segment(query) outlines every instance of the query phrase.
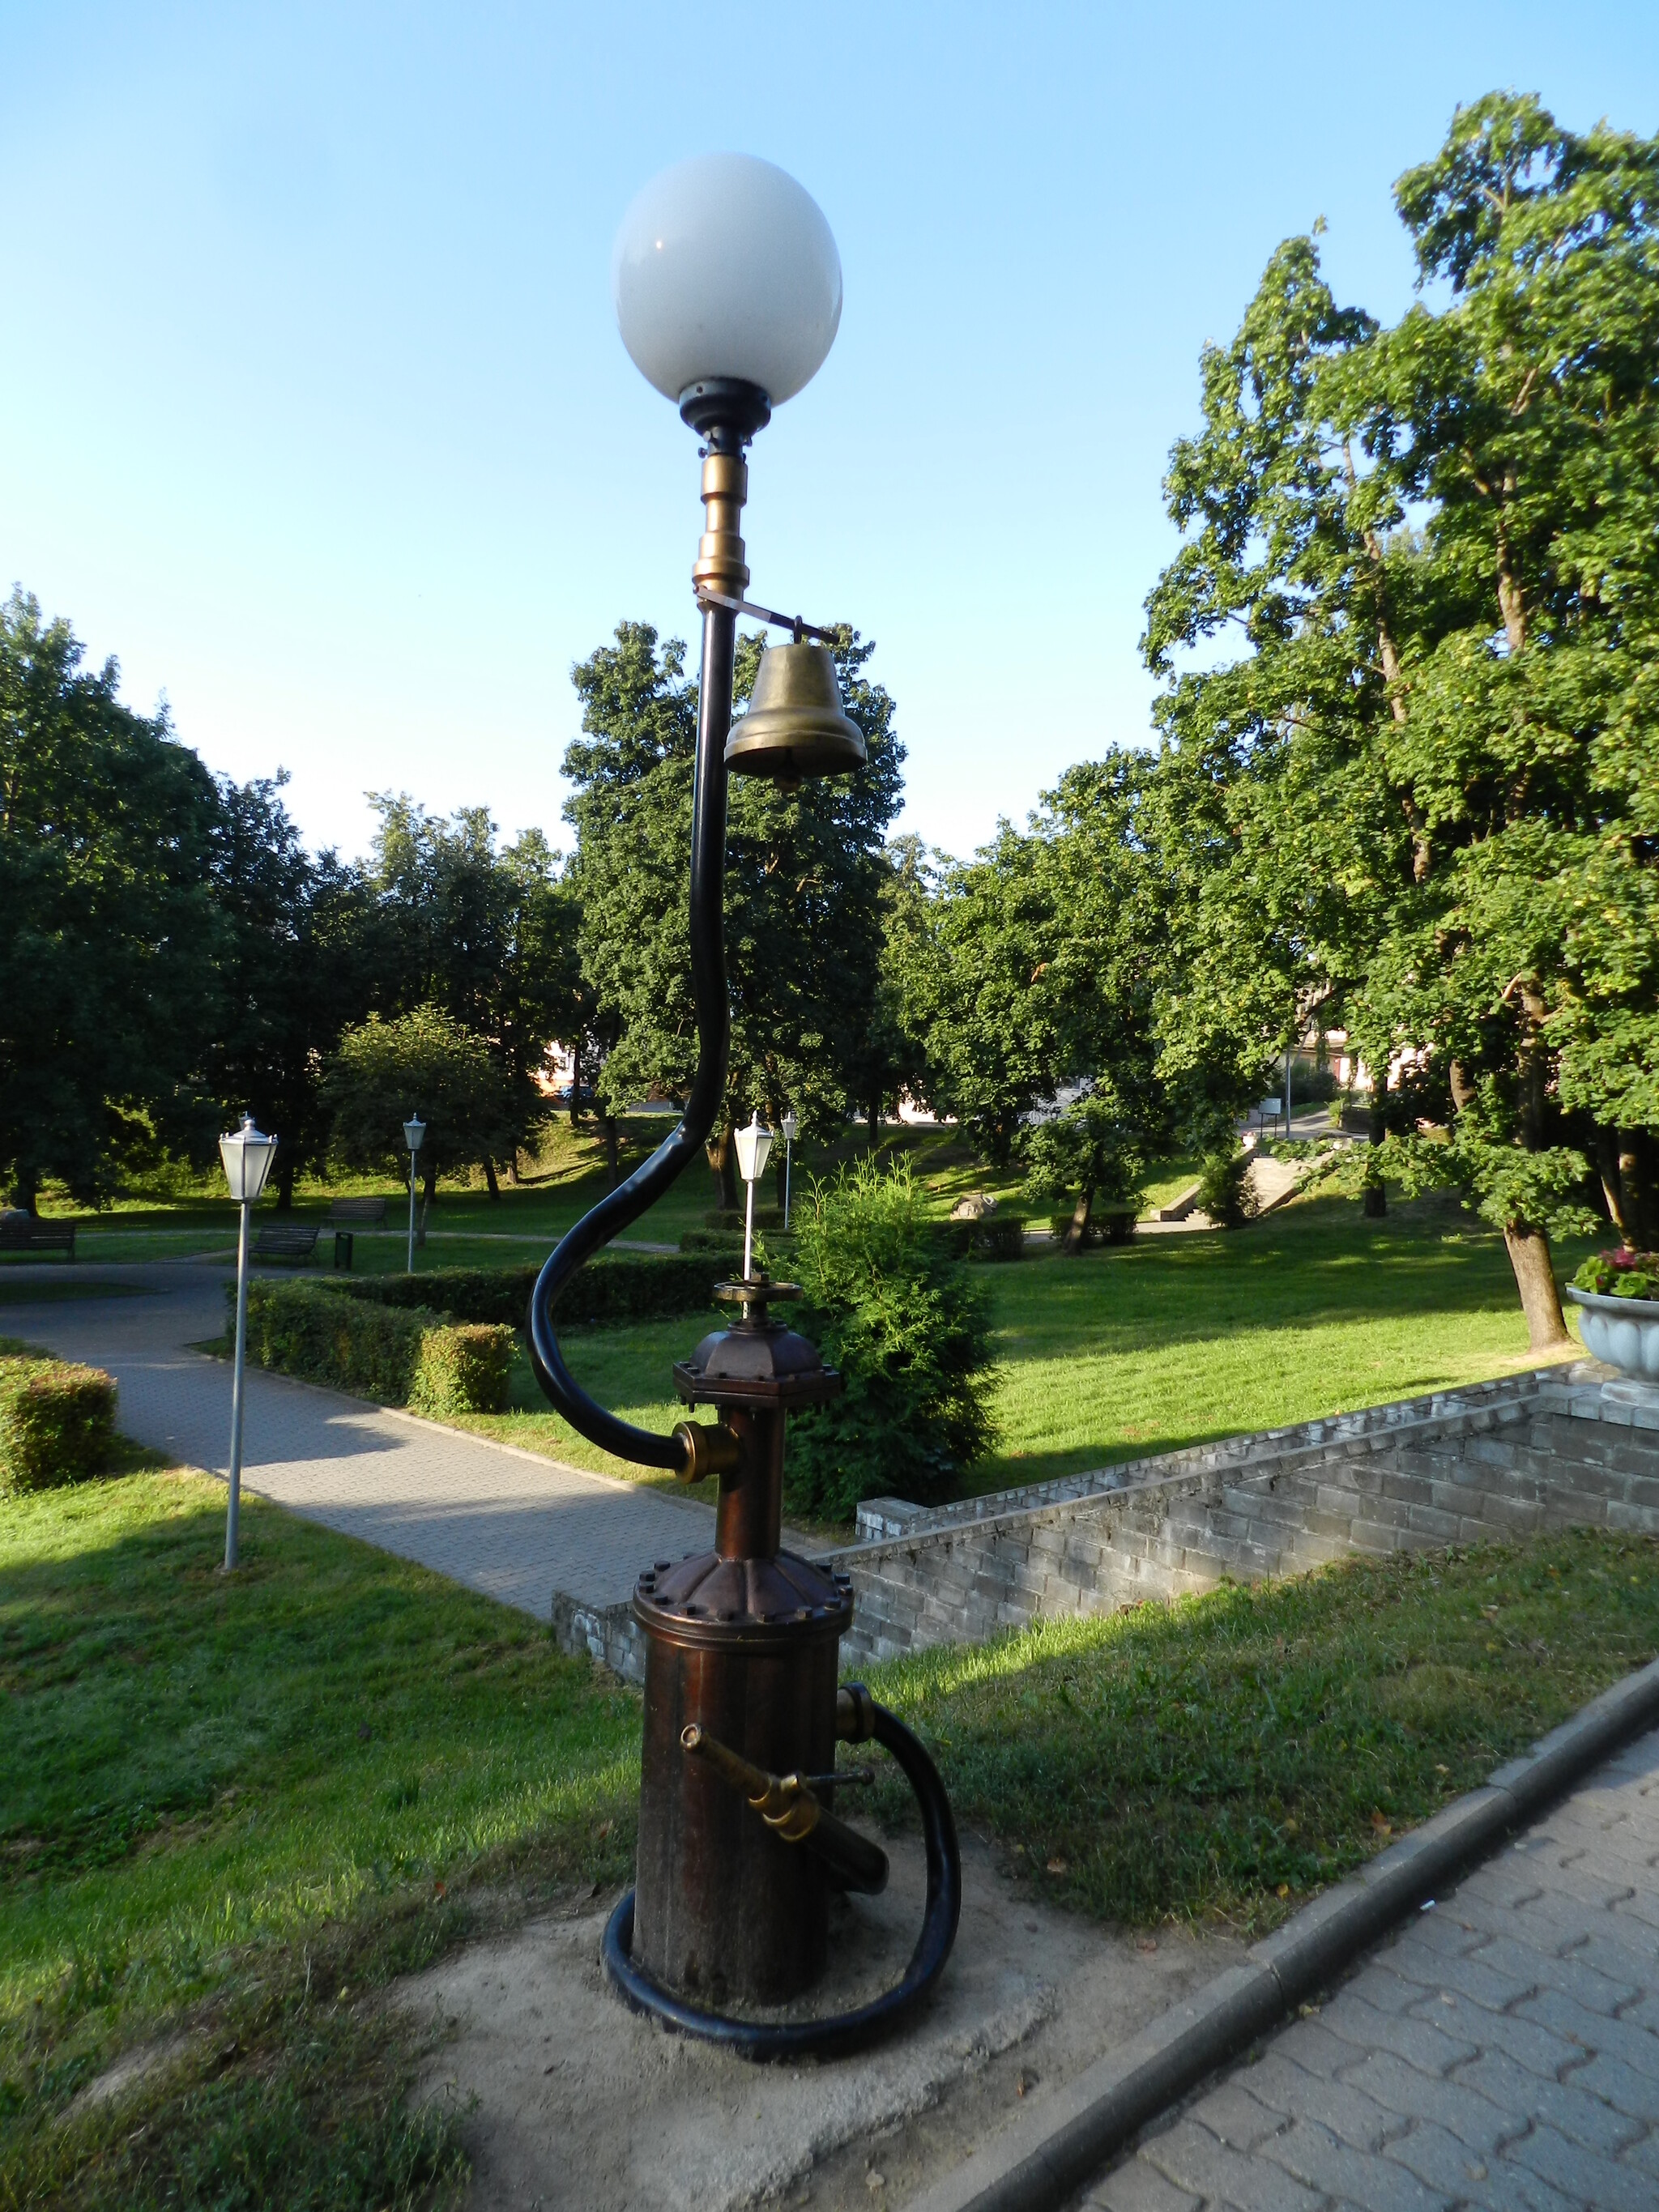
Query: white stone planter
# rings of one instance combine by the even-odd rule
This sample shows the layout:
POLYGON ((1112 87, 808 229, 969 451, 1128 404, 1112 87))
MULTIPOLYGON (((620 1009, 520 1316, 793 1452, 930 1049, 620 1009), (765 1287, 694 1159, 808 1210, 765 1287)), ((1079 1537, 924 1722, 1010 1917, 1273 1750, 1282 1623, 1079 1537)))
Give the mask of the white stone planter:
POLYGON ((1581 1307, 1581 1331, 1586 1349, 1597 1359, 1619 1369, 1623 1375, 1640 1382, 1659 1384, 1659 1300, 1626 1298, 1593 1293, 1569 1286, 1567 1295, 1581 1307))

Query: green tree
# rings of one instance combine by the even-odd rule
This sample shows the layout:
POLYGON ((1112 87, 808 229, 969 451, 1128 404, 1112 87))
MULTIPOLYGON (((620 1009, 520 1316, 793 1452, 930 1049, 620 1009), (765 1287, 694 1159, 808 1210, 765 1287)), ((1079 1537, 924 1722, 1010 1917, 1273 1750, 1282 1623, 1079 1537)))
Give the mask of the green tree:
POLYGON ((389 1020, 374 1015, 343 1036, 325 1077, 325 1097, 332 1118, 332 1152, 343 1165, 363 1171, 399 1169, 406 1159, 402 1124, 416 1114, 427 1125, 419 1158, 426 1198, 434 1200, 439 1174, 501 1161, 511 1152, 514 1133, 510 1082, 483 1041, 440 1007, 428 1006, 389 1020))
POLYGON ((159 1145, 205 1157, 216 1115, 205 1066, 217 1009, 216 971, 223 933, 210 886, 210 851, 218 805, 213 781, 194 754, 172 739, 164 712, 147 720, 119 704, 116 663, 90 673, 67 622, 44 620, 37 601, 19 590, 0 611, 0 1171, 30 1211, 46 1177, 60 1178, 83 1201, 106 1195, 134 1152, 159 1145))
POLYGON ((1331 299, 1312 238, 1289 241, 1273 258, 1233 348, 1204 357, 1205 429, 1175 450, 1168 496, 1188 542, 1148 601, 1147 659, 1164 677, 1159 835, 1174 886, 1168 1052, 1238 1072, 1235 1099, 1309 1018, 1343 1020, 1380 1082, 1393 1069, 1394 1154, 1455 1178, 1504 1232, 1535 1346, 1565 1339, 1548 1237, 1580 1218, 1581 1130, 1601 1154, 1615 1205, 1642 1211, 1651 1154, 1656 793, 1652 678, 1659 459, 1659 270, 1652 223, 1659 141, 1562 131, 1533 100, 1496 94, 1457 114, 1443 152, 1396 187, 1424 282, 1444 288, 1387 331, 1331 299), (1425 1116, 1447 1124, 1450 1141, 1428 1148, 1410 1133, 1425 1116), (1247 652, 1218 662, 1214 641, 1237 625, 1247 652))
MULTIPOLYGON (((730 1202, 736 1203, 729 1132, 757 1108, 774 1124, 792 1106, 809 1132, 836 1129, 878 1051, 884 896, 890 876, 883 841, 899 802, 903 751, 893 731, 891 698, 862 672, 872 648, 845 629, 835 651, 847 710, 864 732, 870 757, 854 776, 808 781, 791 793, 760 779, 732 779, 725 923, 732 1024, 726 1110, 713 1152, 730 1202)), ((623 623, 615 640, 574 671, 586 734, 569 747, 564 766, 574 789, 565 811, 578 836, 568 878, 580 906, 580 955, 599 1030, 611 1029, 599 1087, 612 1114, 634 1097, 683 1096, 696 1062, 687 934, 690 809, 696 726, 696 686, 684 676, 684 647, 644 625, 623 623)), ((737 691, 740 702, 752 686, 761 647, 751 637, 739 641, 737 691)))
POLYGON ((278 776, 240 786, 222 775, 210 849, 210 883, 222 927, 216 975, 220 1010, 210 1063, 210 1080, 228 1118, 244 1107, 281 1139, 274 1165, 279 1211, 290 1208, 296 1175, 324 1164, 331 1119, 321 1093, 322 1068, 346 1027, 368 1012, 374 987, 368 936, 369 896, 360 872, 330 853, 309 856, 278 795, 287 776, 278 776))

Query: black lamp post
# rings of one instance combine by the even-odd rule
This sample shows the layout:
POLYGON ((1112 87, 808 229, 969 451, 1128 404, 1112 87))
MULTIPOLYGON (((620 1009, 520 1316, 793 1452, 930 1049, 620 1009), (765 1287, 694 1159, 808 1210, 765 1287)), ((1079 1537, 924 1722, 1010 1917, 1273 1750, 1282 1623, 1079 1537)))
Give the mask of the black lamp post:
POLYGON ((826 221, 800 185, 769 163, 724 155, 680 164, 648 184, 623 218, 612 267, 619 325, 633 360, 702 439, 704 528, 692 574, 703 624, 691 840, 690 945, 700 1055, 680 1124, 644 1164, 568 1233, 540 1273, 529 1312, 532 1361, 546 1395, 579 1431, 618 1457, 720 1486, 712 1551, 642 1571, 633 1599, 647 1653, 638 1876, 606 1930, 605 1962, 628 2001, 684 2030, 759 2057, 848 2049, 885 2030, 932 1984, 949 1955, 960 1907, 960 1870, 951 1813, 936 1771, 915 1738, 857 1685, 836 1686, 839 1638, 853 1617, 848 1580, 780 1548, 787 1415, 837 1394, 842 1380, 806 1340, 771 1318, 769 1306, 799 1293, 751 1270, 715 1293, 740 1310, 732 1325, 708 1335, 673 1376, 690 1413, 707 1403, 720 1418, 659 1436, 623 1422, 592 1401, 570 1376, 550 1317, 558 1294, 585 1261, 652 1206, 701 1152, 724 1106, 730 1034, 721 914, 728 773, 763 775, 786 785, 862 765, 863 736, 846 715, 823 632, 749 604, 742 525, 748 442, 823 364, 840 322, 841 265, 826 221), (835 2019, 760 2026, 732 2016, 728 2005, 779 2002, 807 1989, 825 1965, 830 1891, 879 1889, 887 1877, 884 1855, 834 1813, 836 1741, 875 1739, 892 1751, 919 1796, 928 1860, 928 1899, 922 1932, 904 1976, 882 1999, 835 2019), (736 617, 744 612, 793 632, 763 654, 749 714, 732 727, 736 617))

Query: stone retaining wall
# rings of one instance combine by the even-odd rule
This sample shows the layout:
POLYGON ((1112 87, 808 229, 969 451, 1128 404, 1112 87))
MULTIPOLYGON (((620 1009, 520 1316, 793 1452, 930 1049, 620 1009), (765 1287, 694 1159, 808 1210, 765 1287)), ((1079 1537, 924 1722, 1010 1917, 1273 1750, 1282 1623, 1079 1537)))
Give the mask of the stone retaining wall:
MULTIPOLYGON (((1608 1371, 1582 1362, 1288 1428, 1249 1435, 928 1511, 887 1498, 860 1508, 861 1541, 824 1556, 852 1576, 855 1618, 842 1647, 846 1668, 946 1642, 974 1642, 1044 1616, 1091 1614, 1275 1573, 1299 1571, 1340 1556, 1510 1538, 1543 1526, 1592 1525, 1659 1534, 1659 1390, 1607 1381, 1608 1371)), ((598 1610, 555 1596, 554 1630, 563 1649, 589 1653, 637 1682, 644 1674, 637 1631, 626 1604, 598 1610)))

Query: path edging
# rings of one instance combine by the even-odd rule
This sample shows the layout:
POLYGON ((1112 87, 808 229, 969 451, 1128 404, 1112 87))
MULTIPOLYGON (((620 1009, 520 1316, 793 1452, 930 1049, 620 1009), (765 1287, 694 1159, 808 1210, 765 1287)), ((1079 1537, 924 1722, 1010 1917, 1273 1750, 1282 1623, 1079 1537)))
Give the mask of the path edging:
POLYGON ((1228 1970, 1153 2022, 1133 2040, 1096 2061, 1054 2097, 1011 2125, 952 2172, 909 2203, 906 2212, 1055 2212, 1152 2121, 1249 2045, 1382 1936, 1408 1911, 1433 1901, 1436 1893, 1659 1717, 1658 1658, 1617 1683, 1488 1780, 1402 1838, 1350 1879, 1324 1893, 1249 1953, 1247 1963, 1228 1970))

